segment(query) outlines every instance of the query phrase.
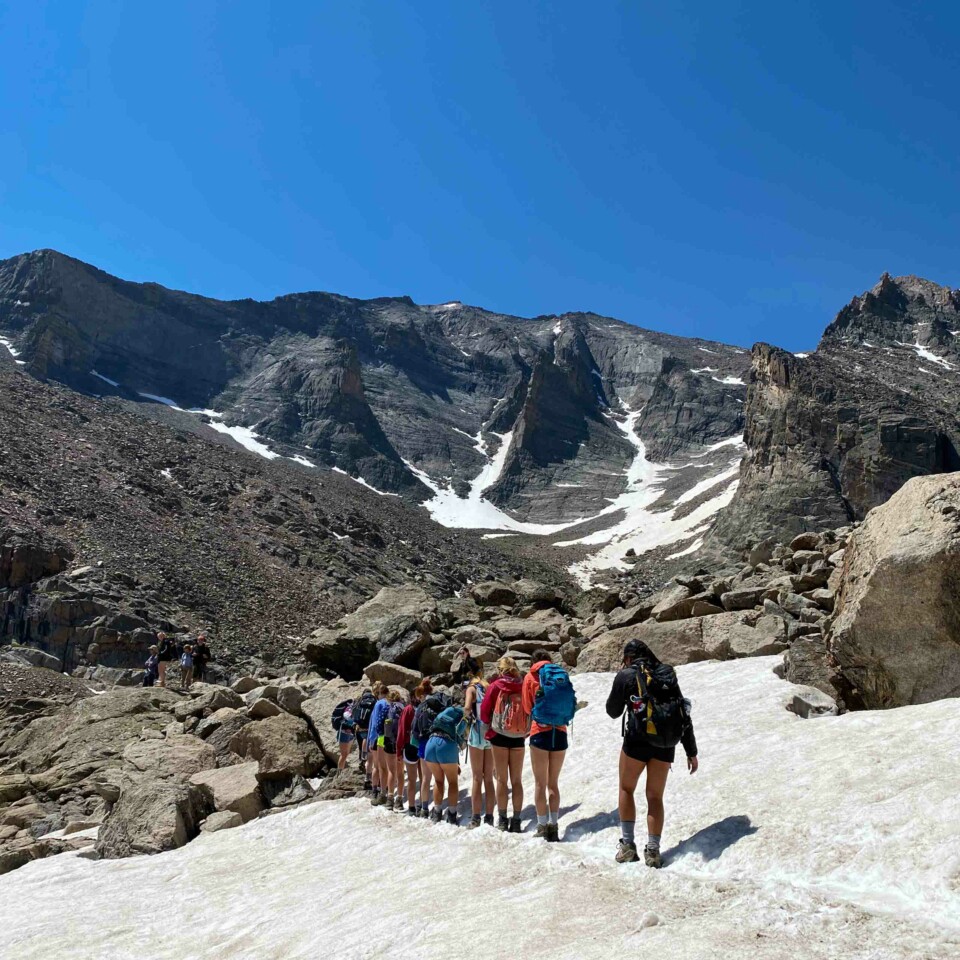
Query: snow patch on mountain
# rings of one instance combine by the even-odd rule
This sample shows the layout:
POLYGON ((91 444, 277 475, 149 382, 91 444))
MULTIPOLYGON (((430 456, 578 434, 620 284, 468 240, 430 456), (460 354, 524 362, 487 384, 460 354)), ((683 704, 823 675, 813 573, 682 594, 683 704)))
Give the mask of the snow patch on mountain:
MULTIPOLYGON (((949 960, 960 952, 959 797, 953 773, 960 761, 960 713, 955 699, 893 710, 802 720, 786 709, 798 689, 772 674, 779 657, 684 665, 677 670, 684 692, 693 702, 701 768, 689 777, 680 758, 668 782, 663 870, 614 863, 620 723, 603 711, 611 674, 575 675, 577 698, 587 704, 576 717, 561 779, 560 843, 547 845, 533 839, 528 806, 524 835, 505 834, 489 828, 470 831, 397 816, 360 799, 310 805, 201 837, 177 851, 125 860, 89 861, 69 854, 38 860, 0 878, 0 955, 26 960, 140 957, 177 960, 188 955, 215 958, 342 958, 431 960, 458 952, 530 960, 606 960, 619 955, 675 960, 734 958, 828 960, 949 960), (736 691, 736 728, 731 728, 731 691, 736 691), (170 908, 177 911, 175 933, 170 926, 170 908)), ((523 779, 533 793, 528 758, 523 779)))
POLYGON ((12 341, 6 338, 0 337, 0 346, 3 346, 10 354, 18 365, 25 365, 27 362, 17 359, 20 355, 20 351, 15 348, 12 341))

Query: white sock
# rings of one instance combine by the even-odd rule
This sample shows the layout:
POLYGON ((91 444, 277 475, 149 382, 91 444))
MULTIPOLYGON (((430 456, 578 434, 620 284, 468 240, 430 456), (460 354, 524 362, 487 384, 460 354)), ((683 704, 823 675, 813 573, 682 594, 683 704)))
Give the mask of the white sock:
POLYGON ((554 811, 550 810, 548 813, 548 823, 556 825, 558 822, 558 811, 554 811))
POLYGON ((542 815, 537 814, 537 819, 538 825, 542 826, 548 824, 548 815, 542 815))
POLYGON ((646 846, 647 849, 655 850, 659 851, 660 848, 661 836, 657 835, 648 834, 646 846))

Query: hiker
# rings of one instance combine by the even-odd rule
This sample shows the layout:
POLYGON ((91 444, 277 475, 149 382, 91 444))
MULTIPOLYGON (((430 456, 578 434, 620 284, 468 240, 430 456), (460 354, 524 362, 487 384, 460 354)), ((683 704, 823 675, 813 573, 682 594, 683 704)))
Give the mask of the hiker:
POLYGON ((370 792, 373 788, 372 776, 373 770, 373 762, 369 751, 368 730, 373 709, 378 699, 371 690, 366 690, 355 700, 352 710, 352 718, 354 722, 354 730, 359 752, 359 771, 364 774, 364 790, 370 792))
POLYGON ((535 785, 534 796, 538 825, 536 835, 550 842, 558 842, 560 797, 558 781, 568 746, 567 724, 572 720, 577 708, 576 699, 569 675, 563 667, 553 663, 550 653, 544 650, 538 650, 533 653, 531 670, 524 678, 522 694, 524 710, 531 715, 530 756, 535 785))
POLYGON ((384 700, 378 701, 374 714, 381 704, 385 702, 378 725, 377 748, 377 758, 379 770, 380 784, 379 806, 385 806, 392 811, 395 806, 394 792, 397 784, 396 755, 396 742, 400 716, 404 706, 401 695, 395 690, 384 688, 384 700))
POLYGON ((406 783, 407 815, 418 816, 420 808, 417 790, 420 767, 420 759, 417 739, 413 732, 413 725, 417 707, 425 697, 424 683, 428 690, 433 690, 429 680, 424 680, 413 692, 410 703, 405 706, 401 714, 397 742, 398 791, 399 809, 403 809, 403 783, 402 776, 404 767, 406 772, 406 783))
POLYGON ((159 675, 159 650, 157 645, 151 645, 149 649, 149 656, 145 663, 145 671, 143 681, 143 687, 153 687, 159 675))
POLYGON ((193 649, 193 656, 194 680, 197 682, 205 682, 207 665, 213 658, 208 643, 206 633, 199 633, 193 649))
POLYGON ((331 724, 337 735, 337 742, 339 750, 338 765, 338 772, 346 769, 348 758, 356 739, 354 711, 357 700, 353 699, 348 699, 338 703, 333 712, 331 719, 331 724))
POLYGON ((180 685, 180 689, 189 689, 193 681, 193 657, 191 644, 185 644, 179 661, 181 670, 180 685))
POLYGON ((384 794, 386 783, 381 777, 381 772, 379 739, 384 715, 389 705, 387 698, 387 687, 378 681, 373 684, 373 694, 377 699, 371 714, 367 737, 368 753, 370 760, 373 797, 370 804, 377 806, 385 804, 387 799, 384 794))
POLYGON ((458 819, 459 785, 459 753, 464 743, 465 733, 464 711, 461 706, 451 705, 441 711, 432 724, 424 755, 435 781, 433 791, 434 807, 428 818, 436 824, 443 820, 452 825, 457 825, 458 819), (446 785, 447 804, 443 806, 446 785))
POLYGON ((169 663, 176 658, 176 647, 173 641, 163 632, 157 632, 158 661, 158 678, 159 686, 166 687, 166 675, 169 663))
POLYGON ((464 706, 464 714, 467 725, 467 742, 472 776, 471 799, 471 819, 468 829, 478 828, 482 822, 492 826, 494 821, 493 813, 495 800, 494 767, 492 744, 485 738, 489 727, 480 720, 479 713, 488 684, 484 678, 483 665, 477 658, 468 655, 464 660, 462 669, 467 678, 464 706))
POLYGON ((480 720, 490 726, 485 736, 492 746, 497 782, 498 830, 520 834, 523 802, 522 772, 526 737, 530 730, 531 718, 522 707, 522 674, 515 660, 505 656, 497 662, 498 677, 486 688, 480 708, 480 720), (508 819, 508 779, 514 817, 508 819))
POLYGON ((639 861, 634 835, 636 816, 634 793, 640 776, 646 768, 647 839, 644 851, 644 861, 648 867, 662 867, 660 844, 664 820, 663 796, 668 775, 675 757, 675 744, 682 743, 691 775, 698 770, 697 748, 688 701, 683 698, 673 668, 661 662, 644 642, 632 639, 624 646, 622 668, 616 676, 606 705, 607 714, 612 718, 622 717, 623 742, 619 765, 619 812, 621 836, 616 855, 617 862, 623 863, 639 861))
POLYGON ((451 698, 444 692, 434 692, 430 678, 425 678, 417 689, 423 693, 423 700, 416 708, 413 721, 412 736, 417 739, 421 778, 420 799, 420 818, 430 818, 430 805, 432 797, 433 772, 425 756, 426 748, 434 721, 452 703, 451 698))

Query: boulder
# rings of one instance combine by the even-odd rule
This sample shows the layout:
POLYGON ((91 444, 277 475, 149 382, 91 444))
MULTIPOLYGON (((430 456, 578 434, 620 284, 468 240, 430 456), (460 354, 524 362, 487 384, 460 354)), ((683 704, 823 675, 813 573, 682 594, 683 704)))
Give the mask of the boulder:
POLYGON ((376 644, 372 639, 365 637, 360 638, 348 636, 346 631, 322 628, 313 632, 301 649, 305 658, 320 668, 330 670, 346 677, 355 679, 361 676, 364 665, 377 658, 379 651, 376 644))
POLYGON ((789 545, 791 550, 795 552, 800 551, 817 549, 820 541, 820 535, 815 532, 805 532, 798 535, 791 540, 789 545))
POLYGON ((105 860, 143 854, 153 854, 183 846, 197 835, 201 821, 211 812, 212 806, 198 785, 176 780, 159 780, 145 779, 122 789, 120 796, 100 830, 95 848, 98 855, 105 860))
POLYGON ((729 645, 729 655, 736 658, 771 655, 782 652, 787 648, 787 630, 785 620, 771 616, 761 616, 753 627, 743 623, 740 629, 731 632, 728 637, 729 645))
POLYGON ((544 623, 528 619, 514 618, 508 618, 497 621, 493 624, 493 629, 503 642, 510 646, 514 646, 514 641, 530 641, 537 642, 546 640, 548 636, 548 626, 544 623))
POLYGON ((241 695, 245 694, 261 685, 261 681, 251 676, 246 676, 236 679, 231 685, 231 689, 241 695))
POLYGON ((842 578, 829 643, 850 693, 848 706, 883 708, 960 696, 960 549, 960 475, 953 473, 912 478, 884 505, 874 509, 852 535, 846 549, 842 578))
POLYGON ((359 695, 364 688, 363 684, 347 682, 339 677, 325 684, 314 697, 309 698, 301 703, 301 711, 306 720, 315 739, 328 763, 335 764, 339 756, 336 731, 331 727, 331 718, 334 708, 342 701, 354 698, 359 695))
POLYGON ((792 558, 795 565, 799 568, 816 563, 824 559, 823 553, 816 548, 811 550, 799 550, 794 553, 792 558))
POLYGON ((679 606, 688 602, 692 594, 688 587, 678 583, 672 583, 650 598, 651 608, 651 616, 658 621, 664 620, 679 619, 680 617, 671 614, 679 606))
POLYGON ((214 768, 217 762, 216 752, 211 746, 194 736, 181 735, 160 739, 144 739, 130 743, 123 752, 124 763, 135 772, 134 776, 145 776, 151 779, 187 779, 201 771, 214 768))
POLYGON ((477 605, 482 607, 497 606, 513 607, 518 602, 518 595, 513 587, 498 581, 488 581, 471 586, 470 594, 477 605))
POLYGON ((617 629, 637 624, 649 619, 653 608, 651 603, 641 603, 615 609, 607 615, 607 624, 610 629, 617 629))
POLYGON ((218 811, 228 811, 239 815, 243 823, 256 817, 264 807, 264 800, 258 779, 258 763, 253 761, 224 768, 201 772, 191 776, 191 782, 202 789, 213 807, 218 811))
POLYGON ((269 683, 257 687, 243 695, 242 699, 244 704, 248 706, 252 706, 259 700, 264 699, 276 703, 279 690, 279 686, 274 683, 269 683))
POLYGON ((825 588, 820 588, 805 594, 805 598, 813 602, 822 610, 826 612, 832 612, 835 602, 835 595, 833 591, 825 588))
POLYGON ((277 695, 277 703, 284 710, 292 715, 299 716, 301 704, 307 697, 307 693, 296 683, 289 682, 280 684, 277 695))
MULTIPOLYGON (((713 658, 717 654, 704 648, 703 619, 688 619, 663 623, 649 622, 635 626, 607 632, 589 643, 580 652, 577 665, 577 672, 610 671, 620 669, 623 648, 628 640, 639 639, 646 643, 662 661, 676 665, 713 658)), ((711 617, 707 621, 717 618, 711 617)))
POLYGON ((723 613, 724 609, 720 606, 702 599, 695 599, 690 608, 689 615, 692 617, 701 617, 710 616, 723 613))
POLYGON ((6 652, 25 663, 35 667, 45 668, 57 672, 61 672, 61 659, 37 648, 14 644, 6 648, 6 652))
POLYGON ((452 631, 450 635, 451 642, 460 645, 474 643, 490 645, 502 645, 502 641, 492 629, 471 625, 465 625, 452 631))
POLYGON ((275 780, 265 781, 262 785, 262 791, 268 806, 272 809, 294 806, 312 798, 315 792, 308 781, 301 776, 295 776, 287 780, 275 780))
POLYGON ((750 609, 762 603, 764 589, 760 587, 741 587, 721 594, 720 598, 723 608, 728 611, 734 611, 750 609))
POLYGON ((513 588, 517 595, 519 602, 542 607, 558 607, 562 602, 562 595, 555 587, 531 580, 521 579, 513 583, 513 588))
POLYGON ((205 739, 221 727, 227 718, 239 712, 230 708, 223 708, 216 711, 208 717, 200 721, 192 734, 201 739, 205 739))
MULTIPOLYGON (((223 710, 216 713, 220 721, 216 729, 206 735, 205 742, 216 751, 218 766, 223 767, 238 763, 240 758, 231 750, 230 745, 235 735, 244 727, 253 722, 245 713, 233 710, 223 710)), ((195 733, 200 730, 199 724, 195 733)))
POLYGON ((420 672, 426 675, 432 675, 450 671, 453 660, 462 644, 451 642, 443 645, 427 647, 421 654, 418 664, 420 672))
POLYGON ((559 651, 562 643, 557 639, 550 637, 545 639, 514 639, 510 643, 509 655, 514 656, 519 653, 528 657, 538 650, 541 649, 547 652, 559 651))
POLYGON ((264 719, 270 717, 279 715, 284 712, 278 704, 271 700, 261 697, 253 702, 248 709, 248 716, 253 720, 264 719))
POLYGON ((793 684, 815 687, 832 698, 836 697, 838 689, 838 677, 835 669, 831 664, 826 642, 822 636, 817 635, 809 638, 799 638, 792 643, 784 656, 784 678, 793 684))
POLYGON ((751 567, 755 567, 761 564, 768 564, 773 558, 776 545, 772 539, 766 539, 756 544, 749 552, 747 556, 747 561, 751 567))
POLYGON ((468 597, 459 598, 451 597, 438 601, 437 609, 441 622, 441 628, 450 629, 458 626, 479 623, 481 611, 472 598, 468 597))
POLYGON ((384 661, 378 661, 367 666, 364 671, 364 678, 371 684, 377 681, 392 686, 399 686, 412 692, 423 679, 423 675, 418 671, 384 661))
POLYGON ((201 823, 200 830, 205 833, 210 833, 239 826, 244 822, 242 818, 239 814, 228 811, 222 811, 211 814, 201 823))
POLYGON ((804 719, 823 716, 837 715, 838 711, 837 703, 829 696, 818 689, 810 688, 794 693, 790 708, 798 716, 804 719))
POLYGON ((251 723, 241 729, 230 741, 230 750, 241 758, 257 760, 259 764, 258 780, 286 779, 296 775, 310 777, 319 772, 323 765, 323 757, 312 737, 306 721, 286 714, 282 714, 251 723))

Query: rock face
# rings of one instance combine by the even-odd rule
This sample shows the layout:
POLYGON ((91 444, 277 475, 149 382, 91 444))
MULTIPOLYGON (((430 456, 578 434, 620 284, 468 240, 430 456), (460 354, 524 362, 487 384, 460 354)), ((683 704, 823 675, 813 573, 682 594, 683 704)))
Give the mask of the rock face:
POLYGON ((960 696, 960 476, 955 474, 912 479, 883 506, 873 510, 851 539, 845 554, 843 573, 829 644, 848 688, 846 696, 868 708, 884 708, 960 696))
POLYGON ((796 356, 762 343, 754 347, 752 380, 745 411, 748 454, 743 463, 739 487, 730 506, 720 516, 713 534, 717 540, 739 547, 770 535, 781 540, 801 531, 836 526, 863 518, 870 509, 883 503, 912 477, 960 469, 960 413, 956 400, 960 384, 960 347, 954 334, 960 327, 960 296, 953 290, 917 278, 884 276, 873 289, 852 300, 827 329, 815 354, 796 356))
POLYGON ((203 790, 210 804, 218 811, 227 811, 236 813, 244 823, 257 816, 264 807, 264 803, 258 780, 258 764, 254 761, 220 769, 198 772, 191 777, 191 782, 203 790))
POLYGON ((275 716, 246 725, 231 740, 230 749, 240 757, 259 761, 258 779, 262 781, 288 779, 296 775, 312 777, 321 769, 323 762, 319 749, 310 734, 307 724, 304 720, 285 714, 275 716))

